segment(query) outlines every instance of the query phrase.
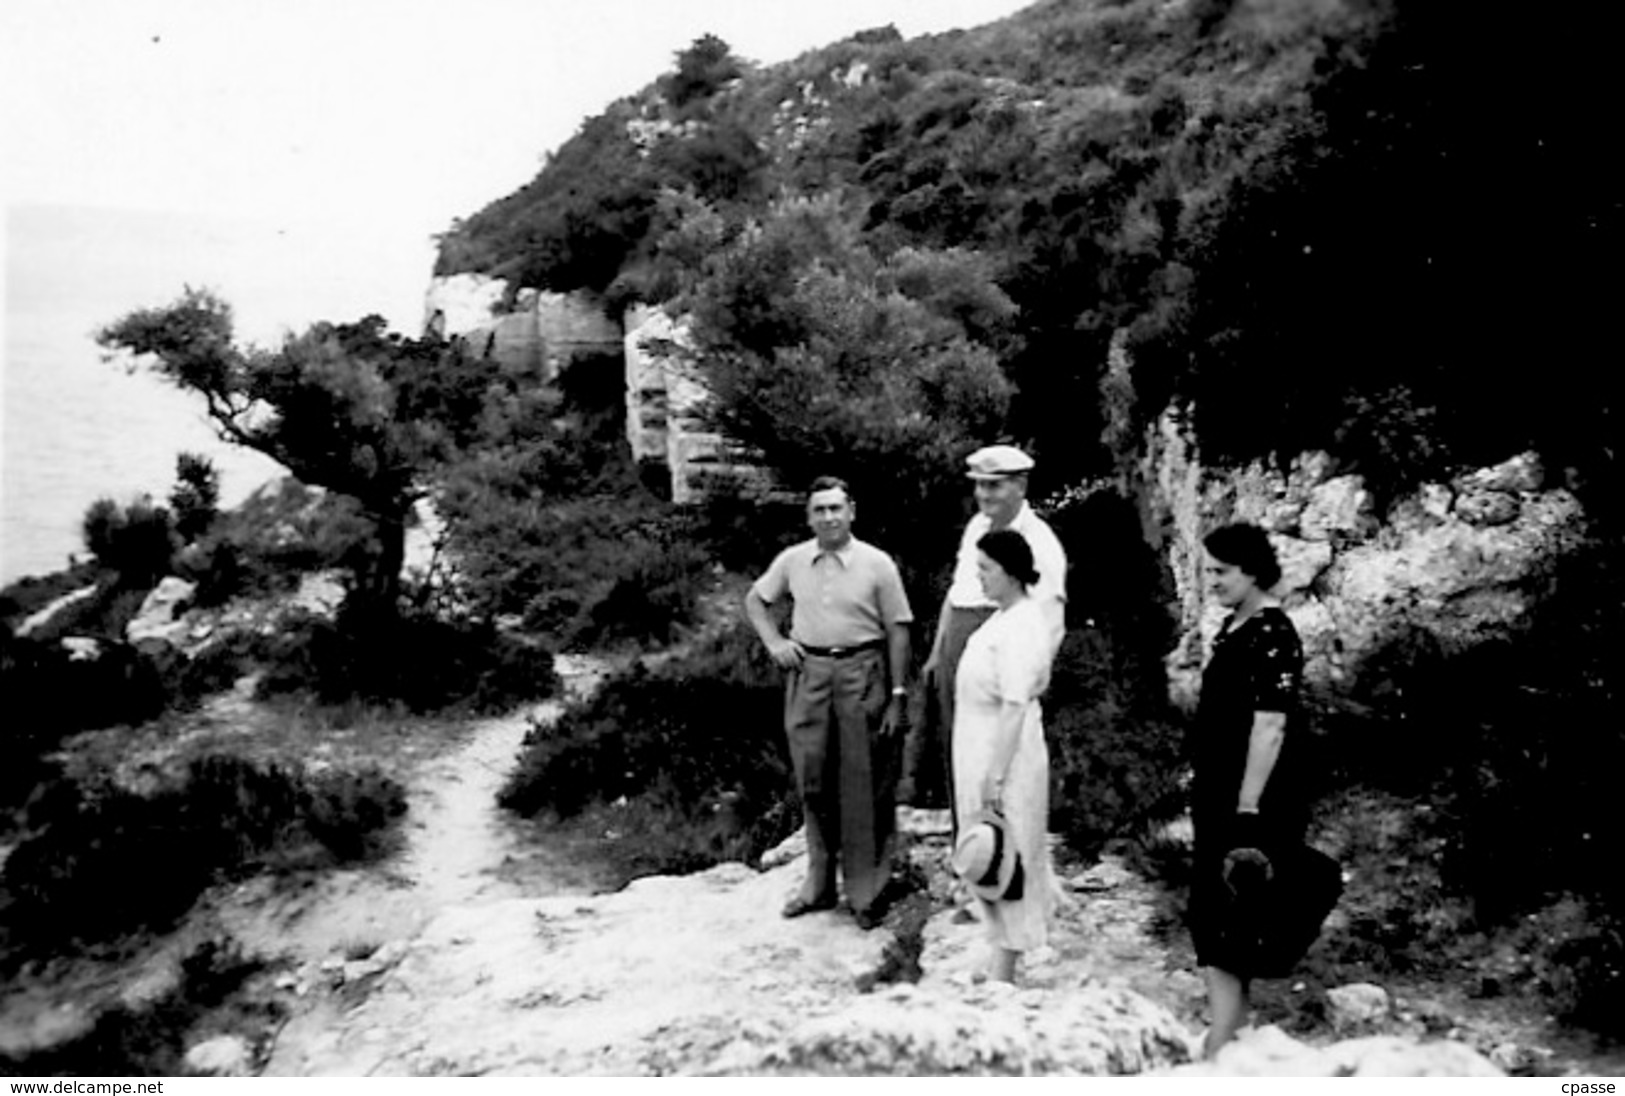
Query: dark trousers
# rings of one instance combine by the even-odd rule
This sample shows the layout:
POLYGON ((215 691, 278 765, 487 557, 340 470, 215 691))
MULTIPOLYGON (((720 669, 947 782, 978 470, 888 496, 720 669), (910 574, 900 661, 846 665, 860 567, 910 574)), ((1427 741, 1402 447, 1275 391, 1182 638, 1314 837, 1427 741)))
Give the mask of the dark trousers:
POLYGON ((888 698, 884 653, 877 649, 837 659, 808 655, 799 669, 791 672, 787 680, 785 718, 789 748, 803 805, 809 874, 803 896, 814 901, 831 900, 836 894, 835 868, 838 858, 846 896, 854 911, 866 911, 880 895, 889 878, 890 846, 894 824, 892 744, 880 738, 880 726, 888 698))
MULTIPOLYGON (((957 668, 969 636, 994 613, 993 608, 951 608, 945 622, 936 671, 924 684, 926 694, 923 714, 910 726, 905 772, 917 793, 917 800, 936 800, 935 792, 939 787, 951 811, 955 803, 952 764, 952 739, 957 668)), ((953 833, 957 838, 957 821, 955 817, 953 833)))

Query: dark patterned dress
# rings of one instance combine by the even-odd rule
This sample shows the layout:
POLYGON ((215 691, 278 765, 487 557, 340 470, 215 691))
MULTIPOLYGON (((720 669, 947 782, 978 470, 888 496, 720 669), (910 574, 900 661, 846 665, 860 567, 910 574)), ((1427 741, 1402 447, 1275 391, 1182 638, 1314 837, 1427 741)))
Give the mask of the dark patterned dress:
POLYGON ((1303 659, 1301 642, 1289 618, 1278 608, 1268 607, 1235 626, 1233 617, 1224 623, 1204 672, 1192 744, 1193 761, 1192 812, 1195 842, 1195 870, 1188 918, 1199 962, 1248 978, 1258 972, 1256 933, 1237 923, 1234 900, 1222 877, 1224 856, 1231 849, 1237 802, 1246 767, 1254 716, 1257 711, 1283 712, 1288 718, 1282 748, 1259 801, 1259 817, 1270 851, 1301 847, 1307 824, 1307 804, 1292 731, 1299 702, 1303 659))

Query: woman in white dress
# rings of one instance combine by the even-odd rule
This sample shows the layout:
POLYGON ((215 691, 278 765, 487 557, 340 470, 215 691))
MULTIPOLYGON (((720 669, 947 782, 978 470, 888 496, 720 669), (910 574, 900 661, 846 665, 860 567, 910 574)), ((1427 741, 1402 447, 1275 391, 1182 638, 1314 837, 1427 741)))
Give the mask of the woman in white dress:
POLYGON ((1039 699, 1049 681, 1052 656, 1050 631, 1040 607, 1026 592, 1038 580, 1030 547, 1018 532, 1008 529, 990 532, 978 542, 978 572, 985 593, 999 608, 969 637, 957 673, 952 752, 958 817, 968 819, 981 810, 1003 815, 1020 859, 1023 878, 1019 896, 992 902, 977 898, 977 905, 993 946, 988 975, 994 979, 1013 983, 1019 956, 1046 943, 1055 890, 1047 843, 1049 772, 1039 699))

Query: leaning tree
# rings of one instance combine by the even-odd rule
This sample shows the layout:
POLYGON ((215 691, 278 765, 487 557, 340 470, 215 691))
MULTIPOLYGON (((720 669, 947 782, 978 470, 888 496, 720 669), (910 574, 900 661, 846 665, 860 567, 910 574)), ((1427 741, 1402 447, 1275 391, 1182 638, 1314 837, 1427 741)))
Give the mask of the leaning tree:
POLYGON ((374 620, 397 613, 407 524, 434 468, 476 441, 487 394, 502 378, 496 362, 470 356, 461 345, 431 337, 414 341, 385 331, 385 320, 373 314, 353 324, 316 323, 303 333, 286 337, 279 348, 239 347, 234 341, 230 304, 207 290, 187 289, 177 301, 164 307, 134 311, 98 332, 97 342, 108 350, 127 352, 169 382, 204 399, 208 417, 224 440, 258 451, 286 466, 299 480, 352 497, 375 526, 376 550, 355 565, 349 608, 374 620))

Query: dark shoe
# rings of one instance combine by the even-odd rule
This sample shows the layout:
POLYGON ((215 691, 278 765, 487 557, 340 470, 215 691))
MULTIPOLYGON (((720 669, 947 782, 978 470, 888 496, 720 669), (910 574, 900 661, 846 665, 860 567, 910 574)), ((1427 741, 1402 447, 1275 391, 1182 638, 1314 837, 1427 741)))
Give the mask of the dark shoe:
POLYGON ((884 919, 884 911, 872 908, 854 912, 854 920, 858 928, 863 931, 870 931, 882 924, 884 919))
POLYGON ((813 912, 828 910, 835 908, 835 901, 831 899, 813 900, 797 895, 790 900, 784 907, 782 911, 782 916, 787 919, 795 918, 813 912))

